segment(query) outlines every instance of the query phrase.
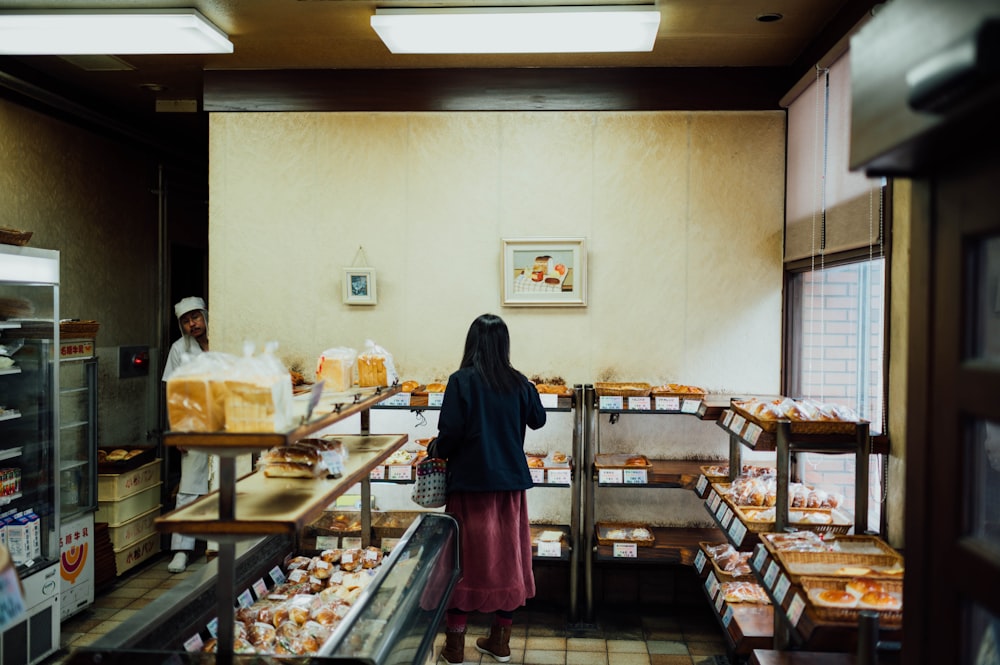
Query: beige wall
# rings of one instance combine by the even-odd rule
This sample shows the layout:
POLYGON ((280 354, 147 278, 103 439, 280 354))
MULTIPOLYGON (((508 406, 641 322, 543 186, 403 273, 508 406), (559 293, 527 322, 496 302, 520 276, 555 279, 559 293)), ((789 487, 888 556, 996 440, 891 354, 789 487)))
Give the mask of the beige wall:
POLYGON ((607 379, 690 382, 715 390, 777 392, 779 384, 785 114, 778 112, 718 113, 482 113, 212 114, 210 128, 210 290, 213 349, 236 353, 243 339, 278 339, 285 362, 300 362, 311 371, 321 350, 338 344, 358 348, 371 337, 392 352, 404 378, 443 379, 457 367, 467 326, 480 312, 498 312, 511 326, 513 364, 526 373, 559 374, 572 383, 607 379), (589 305, 585 308, 501 308, 499 290, 501 237, 586 237, 589 250, 589 305), (377 274, 379 304, 367 308, 341 304, 340 268, 351 265, 360 245, 377 274))
POLYGON ((155 344, 157 277, 157 235, 155 199, 153 193, 155 164, 112 140, 0 99, 0 225, 33 231, 30 247, 59 250, 61 270, 60 311, 61 318, 96 319, 101 323, 96 345, 99 358, 99 441, 100 445, 146 444, 145 433, 155 427, 155 389, 159 387, 142 379, 117 379, 117 346, 129 344, 155 344))

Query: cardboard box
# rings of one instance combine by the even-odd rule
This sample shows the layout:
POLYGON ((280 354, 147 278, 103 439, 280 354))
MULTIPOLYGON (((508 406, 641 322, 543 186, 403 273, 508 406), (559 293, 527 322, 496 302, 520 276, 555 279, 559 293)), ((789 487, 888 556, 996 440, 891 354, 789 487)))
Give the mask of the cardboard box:
POLYGON ((158 504, 155 508, 118 525, 109 525, 109 534, 113 549, 120 549, 141 541, 156 531, 155 520, 160 514, 162 505, 158 504))
POLYGON ((124 497, 148 488, 160 480, 160 473, 161 459, 156 459, 135 469, 126 471, 121 473, 111 474, 102 473, 98 475, 98 501, 117 501, 124 497))
POLYGON ((152 486, 148 488, 123 497, 116 501, 99 501, 95 522, 105 522, 111 525, 119 525, 131 519, 149 511, 160 504, 160 489, 163 483, 159 481, 152 486))
POLYGON ((115 555, 116 569, 119 576, 126 572, 140 563, 147 560, 160 551, 160 537, 158 533, 153 534, 133 544, 120 549, 114 549, 115 555))

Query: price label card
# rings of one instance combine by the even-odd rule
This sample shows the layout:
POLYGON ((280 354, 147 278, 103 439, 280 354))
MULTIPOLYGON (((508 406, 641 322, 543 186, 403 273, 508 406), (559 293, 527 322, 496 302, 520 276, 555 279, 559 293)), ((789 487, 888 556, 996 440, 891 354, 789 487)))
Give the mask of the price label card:
POLYGON ((544 393, 539 395, 541 403, 544 408, 558 408, 558 401, 559 395, 555 394, 548 393, 544 393))
POLYGON ((250 589, 246 589, 239 595, 237 599, 238 607, 243 608, 248 607, 253 604, 254 600, 252 595, 250 589))
POLYGON ((734 517, 734 514, 727 505, 721 519, 721 524, 723 529, 728 529, 734 517))
MULTIPOLYGON (((284 574, 278 566, 274 566, 269 572, 269 575, 274 583, 275 585, 282 584, 286 579, 284 574)), ((324 547, 319 547, 319 538, 317 538, 317 549, 329 549, 324 547)))
POLYGON ((647 469, 623 469, 623 480, 624 484, 641 485, 648 483, 648 476, 647 469))
POLYGON ((621 396, 599 396, 599 408, 605 410, 619 410, 623 409, 623 402, 624 398, 621 396))
POLYGON ((688 414, 693 414, 697 413, 700 405, 701 401, 696 399, 683 399, 681 406, 681 412, 688 414))
POLYGON ((707 558, 704 552, 699 549, 699 551, 695 558, 694 565, 698 573, 702 573, 707 562, 707 558))
POLYGON ((388 466, 388 480, 404 481, 408 481, 412 479, 412 472, 413 468, 410 464, 405 466, 388 466))
POLYGON ((545 470, 541 468, 529 468, 529 472, 531 476, 532 482, 536 484, 543 484, 545 481, 545 470))
POLYGON ((628 410, 651 410, 650 398, 648 395, 643 397, 628 397, 628 410))
POLYGON ((752 422, 747 424, 743 437, 748 440, 753 445, 755 446, 763 430, 758 424, 752 422))
POLYGON ((725 503, 720 500, 719 505, 716 511, 716 516, 720 521, 724 520, 727 513, 731 512, 729 506, 725 503))
POLYGON ((757 544, 752 562, 753 568, 759 572, 763 573, 763 566, 767 559, 767 551, 763 544, 757 544))
POLYGON ((213 638, 217 638, 218 632, 218 624, 219 622, 218 617, 215 617, 209 621, 207 625, 207 629, 209 633, 213 638))
POLYGON ((775 599, 778 605, 783 605, 785 597, 790 589, 790 582, 787 576, 783 572, 779 577, 779 578, 774 590, 775 599))
POLYGON ((713 570, 709 572, 705 582, 705 588, 711 598, 715 598, 720 588, 720 584, 713 570))
POLYGON ((200 634, 195 634, 183 642, 183 647, 186 652, 200 652, 204 646, 204 644, 200 634))
POLYGON ((708 480, 706 476, 702 474, 697 482, 696 486, 696 490, 699 496, 704 494, 708 486, 708 480))
POLYGON ((638 549, 636 543, 613 543, 613 558, 637 558, 637 553, 638 549))
POLYGON ((599 483, 604 484, 623 484, 623 469, 599 469, 598 476, 599 483))
POLYGON ((800 594, 795 593, 790 603, 786 614, 792 627, 797 625, 805 608, 805 602, 800 594))
POLYGON ((718 509, 718 506, 721 501, 721 497, 718 493, 713 490, 709 495, 708 504, 711 509, 713 513, 718 509))
POLYGON ((400 392, 382 401, 380 404, 386 406, 410 406, 411 400, 411 394, 407 392, 400 392))
POLYGON ((373 468, 370 472, 370 479, 375 480, 385 480, 385 466, 378 466, 373 468))
POLYGON ((729 626, 732 621, 733 617, 733 611, 732 606, 727 606, 722 618, 723 625, 728 629, 729 626))
POLYGON ((720 592, 715 598, 715 608, 717 613, 721 613, 725 598, 725 594, 720 592))
POLYGON ((338 549, 339 545, 339 537, 335 536, 317 536, 316 541, 316 549, 322 550, 331 549, 338 549))
POLYGON ((774 560, 771 560, 764 575, 764 580, 765 584, 768 589, 773 589, 775 581, 779 572, 779 568, 777 564, 774 560))
POLYGON ((680 410, 680 398, 676 397, 655 397, 655 409, 661 411, 676 411, 680 410))
POLYGON ((440 407, 443 403, 444 393, 428 393, 428 407, 440 407))
POLYGON ((257 599, 263 598, 268 592, 267 587, 262 577, 252 584, 252 588, 255 595, 257 599))
POLYGON ((729 533, 737 547, 741 545, 747 533, 747 527, 741 520, 737 519, 733 521, 733 522, 730 528, 729 533))
POLYGON ((570 485, 572 481, 572 471, 568 468, 563 469, 551 469, 547 470, 547 480, 549 484, 566 485, 570 485))
POLYGON ((384 553, 388 553, 392 551, 396 545, 400 542, 401 538, 381 538, 381 548, 384 553))
POLYGON ((739 435, 742 431, 746 423, 746 421, 744 417, 735 413, 730 423, 729 430, 739 435))
POLYGON ((342 537, 342 545, 341 549, 360 549, 362 546, 362 541, 361 537, 342 537))
POLYGON ((555 557, 557 558, 561 556, 561 541, 539 541, 537 551, 537 556, 542 557, 555 557))
POLYGON ((724 427, 729 428, 731 422, 734 415, 733 410, 725 409, 721 417, 721 422, 724 427))

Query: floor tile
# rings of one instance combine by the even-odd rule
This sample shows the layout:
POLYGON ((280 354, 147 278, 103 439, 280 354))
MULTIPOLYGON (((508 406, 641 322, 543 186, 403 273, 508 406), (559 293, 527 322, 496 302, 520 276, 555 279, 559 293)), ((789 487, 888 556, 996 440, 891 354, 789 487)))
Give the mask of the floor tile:
POLYGON ((609 665, 609 653, 598 651, 566 651, 566 665, 609 665))
POLYGON ((95 601, 94 606, 98 608, 111 608, 122 609, 135 600, 135 598, 129 597, 103 597, 95 601))
POLYGON ((566 655, 565 651, 559 650, 534 650, 530 648, 526 649, 523 661, 524 665, 566 665, 566 655))
POLYGON ((613 653, 615 654, 638 653, 647 654, 646 642, 639 640, 607 639, 607 650, 609 654, 613 653))
POLYGON ((571 637, 566 639, 566 647, 567 651, 575 651, 592 652, 597 651, 606 653, 607 647, 605 639, 601 638, 583 638, 571 637))
POLYGON ((650 654, 650 665, 692 665, 693 662, 690 656, 659 654, 650 654))
POLYGON ((609 662, 615 665, 650 665, 650 656, 646 653, 613 653, 608 652, 609 662))
POLYGON ((689 655, 688 645, 683 642, 677 641, 667 641, 649 640, 647 643, 648 654, 681 655, 689 655))
POLYGON ((701 656, 724 655, 727 651, 724 643, 720 641, 705 642, 699 641, 687 641, 688 652, 693 656, 701 656))
POLYGON ((531 650, 556 650, 565 651, 567 646, 567 641, 565 637, 541 637, 529 636, 525 644, 526 649, 531 650))

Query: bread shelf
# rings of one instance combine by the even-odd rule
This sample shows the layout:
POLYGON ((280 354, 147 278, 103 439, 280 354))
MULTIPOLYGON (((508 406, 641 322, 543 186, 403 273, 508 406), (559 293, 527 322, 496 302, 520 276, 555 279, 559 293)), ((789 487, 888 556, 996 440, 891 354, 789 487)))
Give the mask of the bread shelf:
POLYGON ((637 487, 660 488, 678 488, 694 490, 702 474, 701 467, 718 463, 718 461, 704 460, 659 460, 653 459, 649 461, 652 466, 646 470, 647 481, 643 483, 629 482, 600 482, 597 470, 595 468, 593 476, 599 487, 637 487))
POLYGON ((595 557, 598 562, 666 564, 679 564, 693 566, 697 554, 700 550, 699 542, 723 540, 725 534, 714 528, 674 527, 649 527, 654 539, 652 546, 636 547, 636 557, 615 556, 615 545, 605 545, 595 544, 595 557))

